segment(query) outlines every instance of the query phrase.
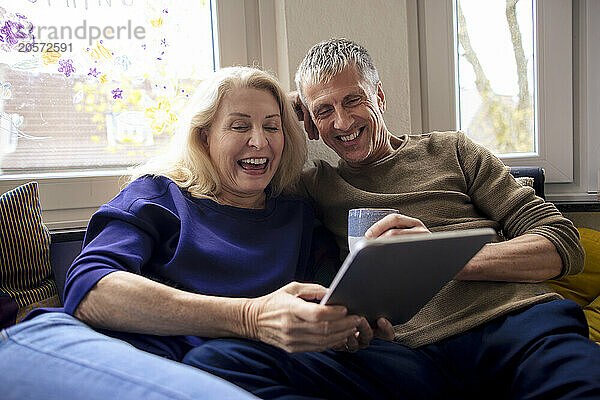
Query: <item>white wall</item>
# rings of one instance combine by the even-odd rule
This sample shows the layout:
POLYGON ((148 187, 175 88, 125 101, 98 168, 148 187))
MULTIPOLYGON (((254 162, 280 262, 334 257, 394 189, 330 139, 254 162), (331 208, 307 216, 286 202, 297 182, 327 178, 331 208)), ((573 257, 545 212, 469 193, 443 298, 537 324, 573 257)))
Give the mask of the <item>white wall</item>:
MULTIPOLYGON (((362 45, 369 51, 379 72, 386 98, 387 107, 385 121, 392 133, 398 135, 410 132, 410 112, 408 42, 406 8, 406 0, 275 0, 278 75, 284 86, 290 89, 295 89, 294 78, 296 68, 309 48, 317 42, 334 37, 345 37, 362 45)), ((321 143, 317 144, 311 141, 310 146, 311 157, 327 158, 333 159, 332 152, 321 143)))

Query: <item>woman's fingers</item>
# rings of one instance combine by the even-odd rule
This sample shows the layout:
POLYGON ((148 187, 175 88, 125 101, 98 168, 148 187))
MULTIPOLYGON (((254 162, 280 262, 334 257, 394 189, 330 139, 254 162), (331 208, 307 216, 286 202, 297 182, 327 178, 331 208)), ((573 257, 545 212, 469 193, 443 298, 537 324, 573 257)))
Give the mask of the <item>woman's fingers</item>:
POLYGON ((334 348, 337 349, 344 349, 347 338, 355 336, 356 329, 338 333, 334 335, 329 335, 325 336, 321 335, 303 334, 296 335, 288 339, 282 347, 288 352, 311 351, 323 351, 334 348))
POLYGON ((360 349, 368 347, 374 336, 374 333, 369 324, 367 320, 363 316, 360 320, 358 328, 358 334, 354 336, 356 336, 357 341, 358 349, 360 349))
POLYGON ((307 283, 292 282, 279 289, 288 293, 302 298, 306 300, 322 300, 328 289, 319 284, 307 283))
POLYGON ((250 330, 257 333, 252 337, 289 351, 321 351, 338 345, 356 332, 360 322, 360 318, 354 315, 348 316, 346 308, 342 306, 327 306, 318 304, 310 300, 318 301, 327 290, 319 285, 293 282, 268 295, 252 300, 249 309, 249 320, 256 326, 250 330))
POLYGON ((321 285, 315 284, 293 282, 280 289, 294 296, 297 300, 293 309, 294 313, 302 320, 311 321, 315 322, 337 320, 346 316, 347 312, 346 307, 337 305, 321 305, 317 303, 325 296, 327 289, 321 285))
POLYGON ((358 340, 356 336, 357 335, 352 335, 347 338, 347 342, 345 348, 345 350, 352 353, 357 351, 361 348, 358 340))

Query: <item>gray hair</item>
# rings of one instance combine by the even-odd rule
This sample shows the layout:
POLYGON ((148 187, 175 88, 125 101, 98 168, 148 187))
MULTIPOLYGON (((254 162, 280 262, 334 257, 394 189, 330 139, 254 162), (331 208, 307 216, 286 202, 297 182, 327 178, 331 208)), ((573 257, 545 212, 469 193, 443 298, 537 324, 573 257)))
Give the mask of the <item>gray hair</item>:
POLYGON ((296 184, 307 156, 306 141, 290 102, 276 78, 266 72, 255 68, 243 67, 228 67, 217 71, 201 82, 194 95, 190 100, 180 126, 172 140, 168 152, 133 170, 129 182, 143 175, 164 176, 174 181, 179 187, 187 189, 193 197, 210 198, 217 201, 221 190, 221 182, 201 139, 202 131, 210 128, 225 95, 238 88, 251 88, 268 91, 276 98, 280 110, 284 142, 284 146, 280 164, 269 185, 271 196, 277 196, 284 190, 296 184))
POLYGON ((306 106, 306 103, 303 91, 306 85, 322 83, 327 83, 335 76, 344 70, 350 65, 354 66, 361 79, 376 93, 378 84, 380 80, 377 70, 372 59, 365 48, 358 44, 344 38, 334 38, 318 43, 309 50, 299 66, 295 76, 295 82, 302 101, 306 106))

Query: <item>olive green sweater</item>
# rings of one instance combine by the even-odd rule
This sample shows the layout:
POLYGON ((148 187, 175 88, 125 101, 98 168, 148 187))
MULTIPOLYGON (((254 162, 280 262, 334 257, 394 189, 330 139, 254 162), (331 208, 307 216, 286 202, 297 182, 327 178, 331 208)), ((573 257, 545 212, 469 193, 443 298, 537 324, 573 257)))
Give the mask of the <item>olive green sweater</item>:
MULTIPOLYGON (((318 217, 335 236, 343 260, 348 252, 347 235, 347 215, 349 209, 361 207, 394 208, 406 215, 420 219, 431 231, 439 231, 488 227, 495 228, 506 240, 529 232, 544 236, 555 245, 563 264, 562 275, 578 273, 583 269, 584 254, 576 228, 551 204, 536 196, 532 188, 522 186, 513 179, 507 167, 487 150, 471 141, 461 132, 435 132, 429 134, 404 136, 396 140, 394 153, 370 165, 354 168, 341 160, 336 168, 323 161, 316 161, 315 166, 303 173, 299 192, 312 199, 318 217)), ((408 322, 394 327, 396 341, 411 347, 423 346, 463 332, 512 311, 561 297, 544 284, 534 284, 452 280, 408 322)))

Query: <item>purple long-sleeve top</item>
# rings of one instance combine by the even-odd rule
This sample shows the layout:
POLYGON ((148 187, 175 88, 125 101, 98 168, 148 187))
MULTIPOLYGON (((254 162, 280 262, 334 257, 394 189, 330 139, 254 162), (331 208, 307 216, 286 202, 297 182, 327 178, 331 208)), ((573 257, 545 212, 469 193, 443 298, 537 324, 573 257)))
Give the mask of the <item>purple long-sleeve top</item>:
MULTIPOLYGON (((238 208, 219 204, 209 199, 194 198, 166 177, 142 177, 131 183, 108 203, 100 207, 90 220, 81 253, 67 272, 64 311, 72 315, 80 302, 99 280, 114 271, 129 271, 186 291, 209 295, 233 297, 256 297, 269 293, 294 280, 307 281, 312 273, 310 254, 314 215, 311 205, 300 197, 282 196, 267 199, 265 208, 258 210, 238 208)), ((202 343, 203 339, 195 337, 166 337, 103 331, 113 336, 121 338, 144 350, 179 360, 188 347, 202 343)))

